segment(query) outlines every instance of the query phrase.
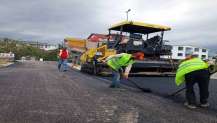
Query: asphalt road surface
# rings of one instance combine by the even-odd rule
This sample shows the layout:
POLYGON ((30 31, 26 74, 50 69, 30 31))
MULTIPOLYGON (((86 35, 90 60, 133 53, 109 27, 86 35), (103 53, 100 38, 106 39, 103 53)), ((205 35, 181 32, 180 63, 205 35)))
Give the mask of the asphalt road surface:
MULTIPOLYGON (((22 63, 18 63, 10 67, 0 69, 0 123, 88 123, 86 122, 95 123, 169 123, 169 122, 173 123, 177 122, 182 123, 205 123, 217 122, 216 112, 203 109, 190 110, 185 108, 181 103, 176 103, 169 98, 165 98, 156 94, 152 94, 142 93, 138 90, 124 85, 118 89, 114 89, 108 88, 110 82, 97 77, 91 76, 72 70, 65 72, 60 72, 57 70, 56 63, 52 62, 26 62, 22 63)), ((151 78, 144 77, 139 78, 135 78, 135 80, 140 80, 142 84, 145 84, 144 80, 149 81, 154 88, 155 82, 167 82, 167 80, 162 80, 162 78, 150 77, 151 78)), ((157 90, 162 89, 160 86, 157 90)))
MULTIPOLYGON (((173 77, 168 77, 150 76, 136 77, 134 76, 128 78, 131 80, 132 80, 140 86, 138 87, 146 88, 150 88, 153 92, 153 94, 158 95, 163 97, 168 98, 172 100, 177 103, 184 103, 185 101, 185 90, 182 91, 175 96, 168 96, 175 92, 183 88, 184 87, 184 83, 182 86, 178 87, 175 84, 175 78, 173 77)), ((209 90, 210 94, 209 101, 210 105, 209 110, 217 113, 217 79, 211 79, 210 82, 209 90)), ((195 85, 195 92, 197 99, 198 105, 199 103, 199 92, 198 87, 199 86, 195 85)), ((121 82, 122 84, 130 86, 135 87, 131 82, 126 80, 122 80, 121 82)), ((103 77, 106 79, 111 80, 111 77, 103 77)))

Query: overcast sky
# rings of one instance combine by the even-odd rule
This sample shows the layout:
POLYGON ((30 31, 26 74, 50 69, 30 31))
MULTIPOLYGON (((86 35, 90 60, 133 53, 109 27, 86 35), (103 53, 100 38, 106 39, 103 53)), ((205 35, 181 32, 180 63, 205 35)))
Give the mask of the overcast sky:
POLYGON ((90 33, 107 33, 108 27, 115 23, 119 22, 126 19, 126 10, 131 9, 129 13, 129 20, 140 21, 148 23, 161 24, 169 26, 173 29, 165 33, 165 39, 170 41, 170 43, 180 45, 184 44, 202 47, 206 47, 217 46, 217 0, 0 0, 0 37, 6 37, 25 40, 32 40, 60 42, 66 37, 70 37, 87 38, 90 33))

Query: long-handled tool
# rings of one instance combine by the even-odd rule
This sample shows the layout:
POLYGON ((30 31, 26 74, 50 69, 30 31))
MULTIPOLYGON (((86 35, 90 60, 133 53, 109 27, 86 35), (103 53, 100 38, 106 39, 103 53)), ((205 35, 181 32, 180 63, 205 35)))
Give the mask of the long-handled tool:
POLYGON ((135 87, 142 91, 146 93, 151 93, 152 92, 150 88, 144 88, 140 87, 137 83, 136 85, 136 82, 130 79, 127 79, 128 81, 132 83, 135 87))
POLYGON ((170 96, 172 97, 178 95, 178 94, 186 89, 186 87, 184 87, 176 91, 169 95, 170 96))
MULTIPOLYGON (((186 87, 184 87, 176 91, 169 95, 169 96, 173 96, 171 97, 178 95, 178 94, 186 89, 186 87)), ((209 73, 210 76, 216 73, 217 73, 217 71, 214 71, 209 73)))

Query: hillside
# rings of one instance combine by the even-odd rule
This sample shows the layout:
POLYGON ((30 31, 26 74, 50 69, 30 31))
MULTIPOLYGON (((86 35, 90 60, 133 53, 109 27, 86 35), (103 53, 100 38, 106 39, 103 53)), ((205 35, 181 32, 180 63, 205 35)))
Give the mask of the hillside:
POLYGON ((58 50, 48 51, 43 50, 35 47, 30 46, 26 44, 21 43, 21 41, 17 40, 10 39, 6 38, 2 39, 0 39, 0 53, 3 52, 1 53, 13 52, 15 55, 15 59, 17 60, 21 59, 22 56, 26 56, 35 57, 36 59, 43 58, 45 60, 53 61, 57 60, 57 54, 58 50))

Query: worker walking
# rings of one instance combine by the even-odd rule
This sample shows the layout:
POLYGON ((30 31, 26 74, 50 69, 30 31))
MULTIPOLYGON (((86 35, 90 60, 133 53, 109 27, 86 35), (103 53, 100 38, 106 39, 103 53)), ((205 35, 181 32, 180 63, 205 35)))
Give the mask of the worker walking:
POLYGON ((120 80, 122 76, 123 78, 127 79, 133 63, 134 63, 134 56, 130 54, 124 53, 120 53, 122 54, 113 55, 108 57, 105 61, 106 61, 108 66, 112 69, 113 78, 112 82, 110 86, 110 88, 119 88, 120 86, 120 80))
POLYGON ((65 47, 61 49, 58 55, 59 57, 58 67, 59 71, 61 71, 61 67, 63 64, 63 70, 64 72, 67 71, 67 59, 69 56, 68 49, 67 51, 66 47, 65 47))
POLYGON ((200 106, 203 107, 208 107, 209 105, 208 101, 209 93, 208 89, 210 76, 209 77, 208 64, 203 61, 202 59, 198 58, 194 55, 193 56, 193 52, 189 52, 187 55, 185 60, 179 65, 176 75, 176 83, 178 86, 185 82, 186 88, 186 98, 187 102, 185 102, 185 106, 186 106, 191 109, 197 108, 196 107, 196 99, 194 91, 194 87, 195 83, 197 83, 199 87, 200 97, 200 106))

